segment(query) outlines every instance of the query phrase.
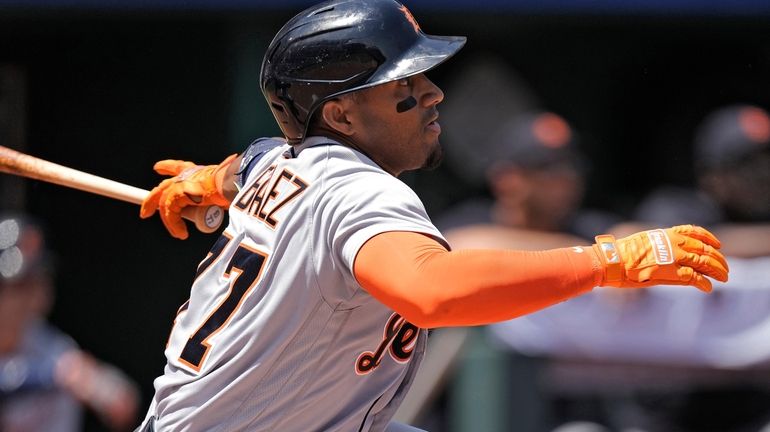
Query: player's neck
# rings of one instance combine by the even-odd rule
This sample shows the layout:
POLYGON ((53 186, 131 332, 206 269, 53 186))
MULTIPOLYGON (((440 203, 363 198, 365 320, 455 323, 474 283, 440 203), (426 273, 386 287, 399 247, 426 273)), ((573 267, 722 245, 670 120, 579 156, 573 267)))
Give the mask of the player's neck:
POLYGON ((369 158, 381 168, 396 178, 401 172, 394 172, 385 166, 368 152, 366 151, 351 138, 327 127, 320 126, 311 130, 310 136, 321 136, 332 139, 344 146, 351 148, 361 153, 369 158))

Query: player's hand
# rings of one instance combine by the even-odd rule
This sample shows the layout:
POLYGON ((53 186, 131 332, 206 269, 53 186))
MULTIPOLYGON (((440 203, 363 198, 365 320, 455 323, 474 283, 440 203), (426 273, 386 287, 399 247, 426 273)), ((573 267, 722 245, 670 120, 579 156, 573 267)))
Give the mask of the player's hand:
POLYGON ((154 166, 155 171, 162 175, 174 176, 163 181, 149 193, 143 202, 140 211, 140 218, 148 218, 158 210, 163 223, 173 237, 185 240, 188 236, 187 227, 181 216, 182 208, 189 206, 211 206, 228 207, 230 202, 223 194, 222 184, 228 167, 238 155, 233 154, 217 165, 201 166, 189 161, 171 160, 158 161, 154 166))
POLYGON ((625 288, 644 287, 656 285, 692 285, 705 292, 711 292, 712 284, 708 277, 723 282, 727 281, 729 268, 725 257, 718 250, 721 246, 720 242, 712 233, 701 227, 690 225, 682 225, 669 228, 644 231, 616 240, 612 235, 598 235, 593 248, 599 256, 604 272, 600 286, 608 286, 625 288))
POLYGON ((62 354, 56 361, 54 373, 55 383, 89 408, 113 431, 127 431, 136 425, 139 405, 139 390, 137 384, 120 370, 112 365, 103 362, 80 350, 71 350, 62 354))

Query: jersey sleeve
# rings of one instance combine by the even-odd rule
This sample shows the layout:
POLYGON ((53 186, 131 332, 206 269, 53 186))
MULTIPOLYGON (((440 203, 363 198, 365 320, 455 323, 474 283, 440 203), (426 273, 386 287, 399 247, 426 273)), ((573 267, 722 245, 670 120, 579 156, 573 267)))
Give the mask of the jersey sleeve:
POLYGON ((431 221, 420 199, 408 186, 396 178, 384 173, 370 173, 367 172, 348 177, 334 188, 336 192, 336 202, 332 203, 337 219, 331 232, 330 245, 348 271, 352 275, 354 261, 359 250, 366 241, 380 233, 392 231, 403 231, 421 233, 432 237, 448 248, 448 243, 431 221))

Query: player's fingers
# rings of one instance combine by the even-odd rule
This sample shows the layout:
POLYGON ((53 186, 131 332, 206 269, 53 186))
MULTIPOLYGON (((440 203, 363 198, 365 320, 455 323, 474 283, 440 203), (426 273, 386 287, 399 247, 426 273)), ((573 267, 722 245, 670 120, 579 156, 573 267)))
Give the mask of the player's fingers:
POLYGON ((721 243, 714 234, 702 227, 694 225, 681 225, 670 228, 675 232, 684 236, 696 239, 717 249, 721 248, 721 243))
POLYGON ((185 194, 192 198, 195 202, 199 202, 201 197, 206 194, 206 190, 198 183, 188 182, 183 182, 182 185, 182 189, 185 194))
POLYGON ((169 159, 156 162, 153 168, 158 174, 171 176, 175 176, 179 174, 186 169, 191 168, 196 166, 196 164, 192 162, 179 160, 173 160, 169 159))
POLYGON ((158 199, 159 195, 155 194, 147 197, 142 203, 140 209, 140 218, 144 219, 148 218, 154 214, 158 207, 158 199))
POLYGON ((693 286, 704 292, 708 293, 712 291, 712 284, 710 280, 690 267, 683 266, 676 271, 680 281, 687 285, 693 286))
POLYGON ((694 253, 686 253, 677 260, 677 263, 684 266, 691 267, 696 271, 710 277, 723 282, 727 281, 728 277, 728 270, 720 260, 708 255, 701 255, 694 253))
POLYGON ((676 280, 668 283, 675 285, 686 285, 693 286, 704 292, 711 292, 711 281, 706 277, 696 271, 691 267, 682 266, 676 269, 676 280))
POLYGON ((710 245, 694 238, 682 237, 682 240, 679 245, 682 250, 702 256, 710 257, 711 258, 719 263, 721 268, 722 268, 729 272, 729 266, 726 257, 719 251, 710 245))
POLYGON ((180 186, 180 183, 174 183, 168 187, 162 196, 159 203, 160 215, 163 222, 167 229, 175 238, 186 239, 188 236, 186 225, 181 216, 181 212, 184 207, 195 204, 192 199, 184 193, 183 187, 180 186))
POLYGON ((173 237, 183 240, 187 238, 188 234, 186 226, 181 216, 181 210, 178 212, 169 207, 164 211, 160 211, 161 220, 166 228, 173 237))
POLYGON ((163 192, 169 184, 169 180, 165 180, 150 191, 150 193, 146 196, 141 205, 140 212, 140 218, 147 218, 153 215, 158 208, 160 199, 163 192))

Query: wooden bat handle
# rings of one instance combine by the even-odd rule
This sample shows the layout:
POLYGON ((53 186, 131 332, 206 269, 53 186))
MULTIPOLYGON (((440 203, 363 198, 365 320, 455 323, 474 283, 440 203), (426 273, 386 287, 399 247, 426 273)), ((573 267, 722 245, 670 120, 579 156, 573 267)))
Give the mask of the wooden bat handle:
MULTIPOLYGON (((80 190, 128 202, 141 205, 149 191, 94 175, 60 165, 19 152, 0 145, 0 172, 26 177, 80 190)), ((206 207, 185 207, 182 212, 182 217, 193 222, 198 230, 205 233, 211 233, 218 229, 224 218, 224 210, 216 206, 206 207)))

